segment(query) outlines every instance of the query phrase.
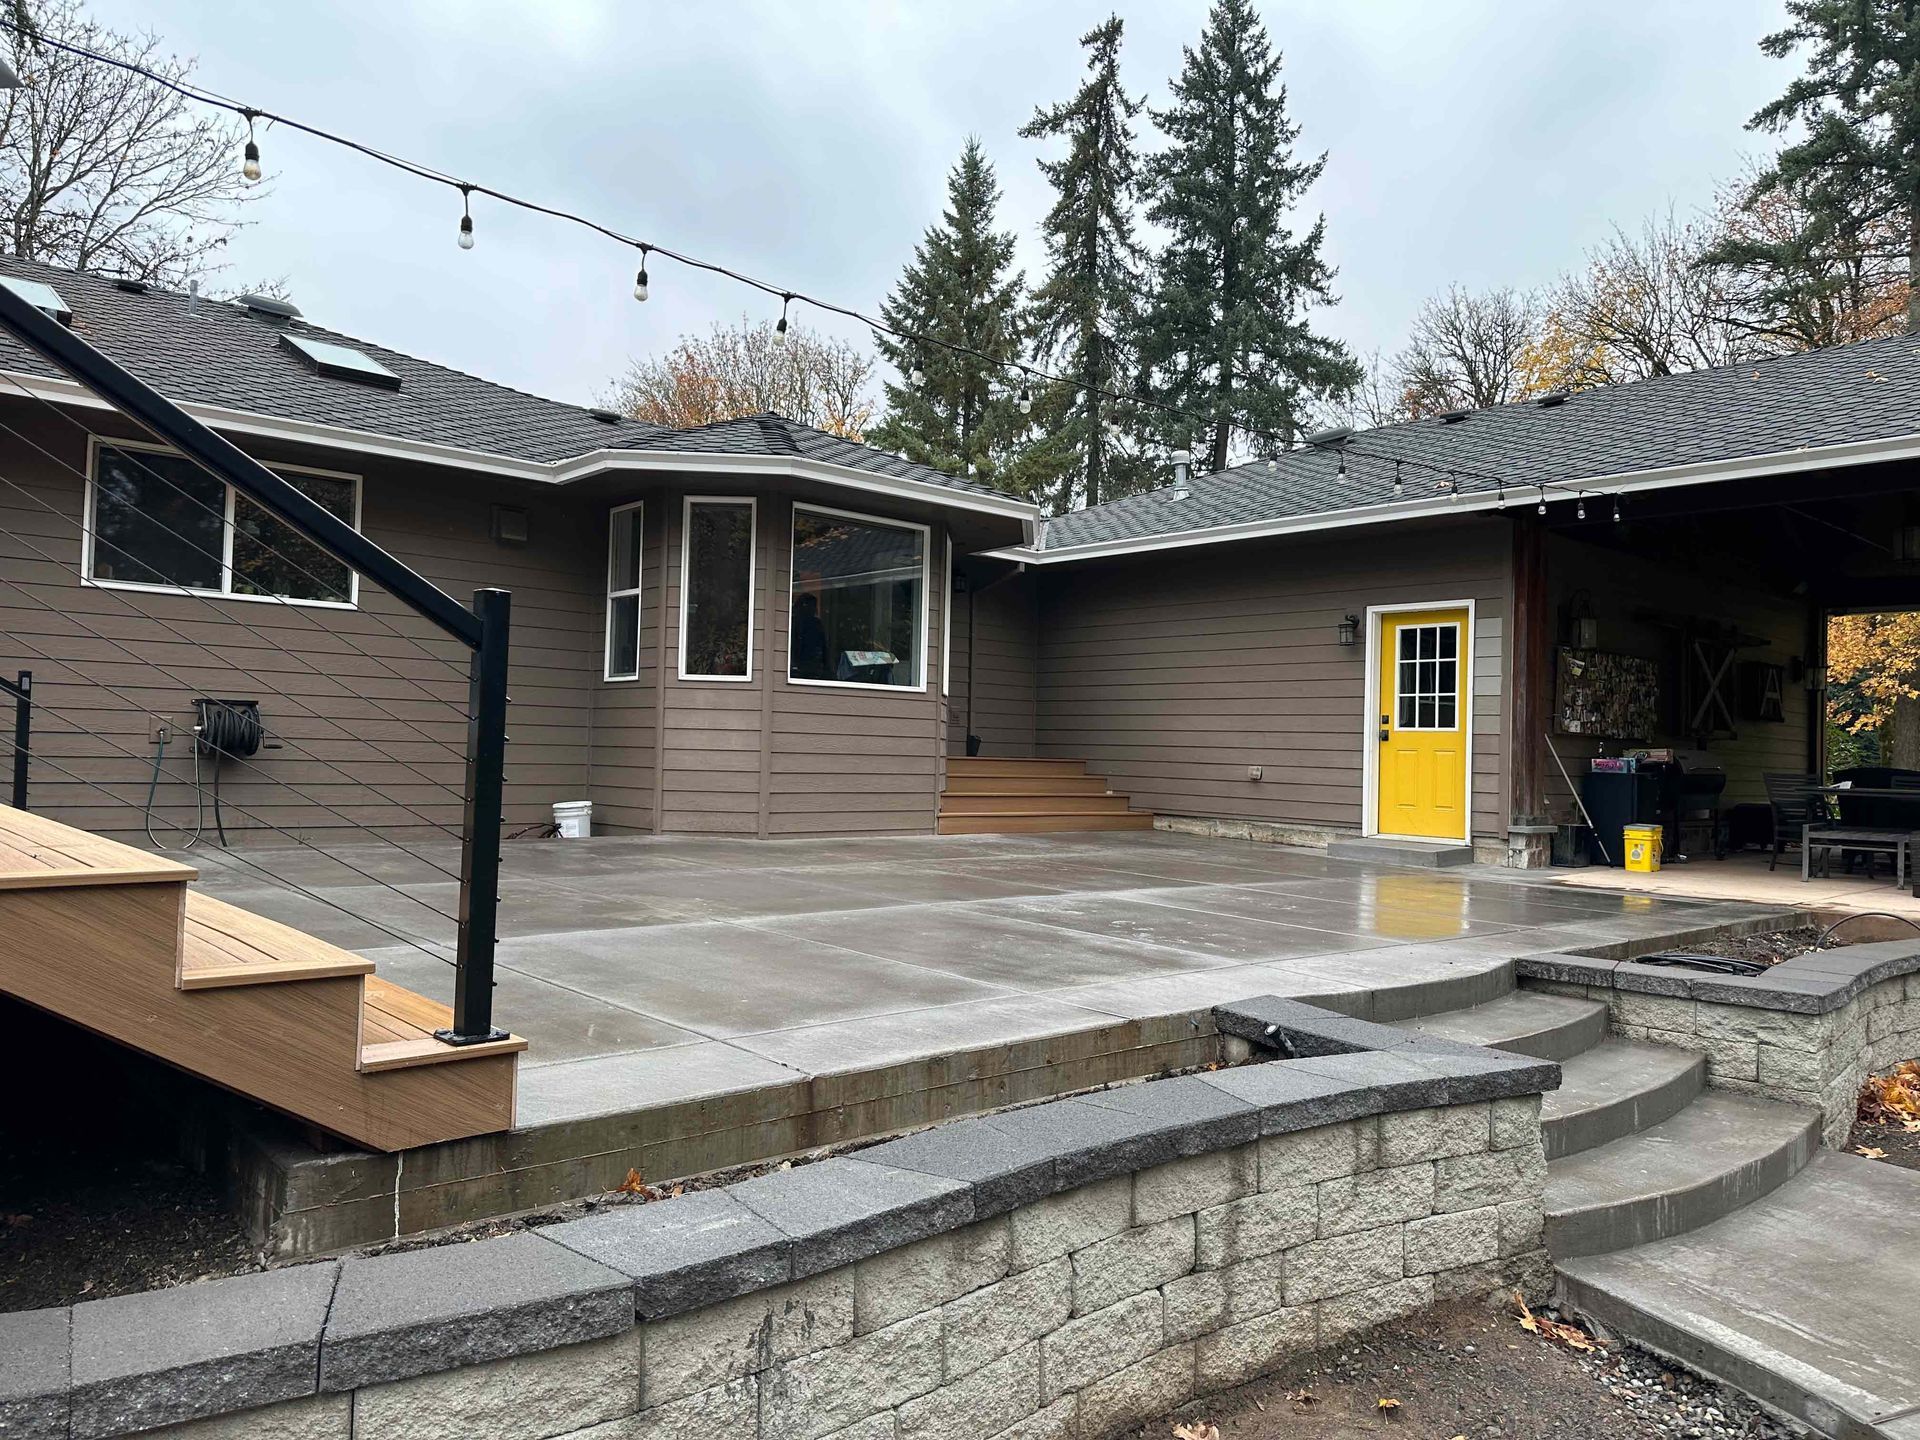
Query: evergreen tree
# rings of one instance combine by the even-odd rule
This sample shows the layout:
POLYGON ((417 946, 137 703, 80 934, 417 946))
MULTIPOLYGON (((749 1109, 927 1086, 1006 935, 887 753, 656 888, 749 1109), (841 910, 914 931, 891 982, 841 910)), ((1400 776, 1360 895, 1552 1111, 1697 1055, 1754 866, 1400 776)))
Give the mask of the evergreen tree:
POLYGON ((876 344, 901 377, 884 385, 887 414, 866 436, 867 443, 903 454, 909 459, 1024 494, 1031 484, 1025 465, 1030 418, 1016 404, 1022 381, 1012 368, 1022 360, 1024 275, 1011 269, 1016 237, 994 229, 1000 189, 978 139, 970 137, 948 180, 949 203, 940 223, 929 229, 880 311, 885 322, 900 331, 986 355, 986 361, 933 344, 921 345, 876 333, 876 344))
POLYGON ((1126 417, 1097 391, 1117 392, 1134 366, 1128 346, 1137 320, 1144 254, 1133 233, 1138 180, 1131 123, 1145 103, 1126 94, 1118 74, 1123 22, 1115 16, 1081 37, 1088 54, 1088 77, 1071 101, 1037 110, 1020 134, 1027 139, 1066 138, 1066 157, 1038 163, 1058 195, 1042 227, 1050 263, 1046 277, 1034 294, 1031 313, 1037 355, 1048 366, 1080 382, 1047 384, 1040 398, 1040 430, 1048 439, 1033 468, 1057 473, 1048 498, 1057 512, 1077 501, 1089 505, 1150 487, 1153 479, 1142 457, 1124 447, 1106 427, 1125 423, 1126 417))
POLYGON ((1836 267, 1843 278, 1877 246, 1905 260, 1908 283, 1906 330, 1920 334, 1920 9, 1908 0, 1788 0, 1791 25, 1761 40, 1764 53, 1782 59, 1803 44, 1812 46, 1806 72, 1748 122, 1748 128, 1779 131, 1798 121, 1805 137, 1786 148, 1757 179, 1749 195, 1750 206, 1783 195, 1805 210, 1801 232, 1777 246, 1778 254, 1725 257, 1769 262, 1783 275, 1810 274, 1829 285, 1836 267))
POLYGON ((1216 0, 1197 50, 1187 48, 1170 109, 1153 115, 1170 144, 1144 166, 1151 197, 1148 215, 1168 232, 1140 342, 1155 399, 1208 417, 1206 433, 1185 437, 1186 419, 1165 423, 1169 439, 1190 441, 1207 469, 1225 468, 1236 415, 1247 425, 1290 438, 1302 427, 1315 402, 1347 394, 1362 380, 1362 367, 1342 342, 1314 333, 1306 316, 1313 305, 1332 305, 1334 271, 1323 258, 1324 216, 1297 237, 1289 227, 1292 209, 1324 168, 1325 156, 1299 161, 1292 151, 1300 131, 1288 117, 1280 61, 1249 0, 1216 0))

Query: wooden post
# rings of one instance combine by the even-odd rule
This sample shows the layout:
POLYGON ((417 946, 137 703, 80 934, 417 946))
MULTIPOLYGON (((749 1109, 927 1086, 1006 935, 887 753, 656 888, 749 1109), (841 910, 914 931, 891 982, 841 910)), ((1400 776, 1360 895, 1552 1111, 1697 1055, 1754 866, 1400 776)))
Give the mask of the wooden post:
POLYGON ((1549 615, 1546 576, 1546 527, 1536 515, 1523 514, 1513 517, 1514 535, 1512 583, 1513 605, 1509 628, 1510 701, 1508 747, 1510 825, 1536 826, 1546 822, 1544 737, 1550 723, 1553 634, 1549 615))

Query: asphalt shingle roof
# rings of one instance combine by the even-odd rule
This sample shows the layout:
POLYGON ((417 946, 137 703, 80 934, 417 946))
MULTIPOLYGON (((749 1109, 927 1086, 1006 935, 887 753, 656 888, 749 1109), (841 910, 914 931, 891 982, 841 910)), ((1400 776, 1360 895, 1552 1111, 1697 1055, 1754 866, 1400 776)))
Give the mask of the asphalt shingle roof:
MULTIPOLYGON (((0 274, 52 284, 72 311, 74 331, 170 398, 524 460, 553 462, 601 449, 753 456, 796 456, 971 493, 996 493, 986 487, 774 415, 760 415, 693 429, 668 429, 629 419, 599 420, 585 408, 535 396, 297 319, 277 319, 232 302, 200 299, 155 287, 138 294, 121 289, 111 278, 1 257, 0 274), (398 391, 322 375, 279 342, 284 332, 357 349, 401 377, 398 391)), ((60 373, 0 331, 0 369, 52 378, 60 373)))
POLYGON ((1477 411, 1455 424, 1431 419, 1355 433, 1345 444, 1348 481, 1337 481, 1338 454, 1333 448, 1301 449, 1188 481, 1186 499, 1170 499, 1171 487, 1125 498, 1047 521, 1042 544, 1046 551, 1264 521, 1276 521, 1390 502, 1397 459, 1408 498, 1444 494, 1450 467, 1464 496, 1493 494, 1503 481, 1515 503, 1522 503, 1539 483, 1587 481, 1683 464, 1724 460, 1920 433, 1920 336, 1899 336, 1571 394, 1557 407, 1524 402, 1477 411))

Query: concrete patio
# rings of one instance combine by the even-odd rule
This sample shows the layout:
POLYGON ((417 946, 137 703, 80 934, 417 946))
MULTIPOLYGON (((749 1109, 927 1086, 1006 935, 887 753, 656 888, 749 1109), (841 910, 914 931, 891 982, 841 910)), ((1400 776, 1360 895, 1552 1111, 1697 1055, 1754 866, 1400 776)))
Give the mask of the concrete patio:
MULTIPOLYGON (((653 837, 514 843, 507 847, 495 1019, 531 1041, 521 1069, 519 1125, 526 1128, 627 1111, 643 1105, 946 1056, 1189 1012, 1259 993, 1343 999, 1342 1009, 1370 1009, 1363 999, 1496 973, 1516 954, 1716 924, 1757 914, 1754 907, 1575 889, 1546 876, 1479 868, 1439 872, 1334 862, 1317 852, 1150 832, 772 842, 653 837)), ((449 996, 456 885, 432 867, 457 868, 452 847, 361 845, 324 855, 302 848, 191 851, 206 890, 372 957, 385 977, 428 995, 449 996)))

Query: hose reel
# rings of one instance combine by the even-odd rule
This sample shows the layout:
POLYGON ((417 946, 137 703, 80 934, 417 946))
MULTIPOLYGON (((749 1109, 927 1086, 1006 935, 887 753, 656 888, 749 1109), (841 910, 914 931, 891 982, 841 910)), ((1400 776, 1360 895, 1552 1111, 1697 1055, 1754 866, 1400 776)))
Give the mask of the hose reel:
POLYGON ((259 752, 264 740, 264 728, 258 700, 248 699, 197 697, 192 701, 196 719, 194 730, 196 755, 211 758, 213 810, 220 845, 227 847, 221 797, 221 762, 228 758, 249 759, 259 752))

